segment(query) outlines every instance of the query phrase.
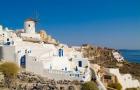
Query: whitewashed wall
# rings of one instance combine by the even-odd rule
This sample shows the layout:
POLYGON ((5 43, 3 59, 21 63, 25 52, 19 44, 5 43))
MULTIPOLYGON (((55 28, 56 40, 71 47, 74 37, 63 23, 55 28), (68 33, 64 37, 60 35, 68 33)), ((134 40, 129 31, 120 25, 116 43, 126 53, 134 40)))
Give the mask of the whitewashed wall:
POLYGON ((26 55, 26 70, 30 72, 33 72, 40 75, 43 75, 43 68, 44 70, 42 62, 35 60, 35 58, 31 56, 26 55))
POLYGON ((10 46, 6 45, 4 46, 0 46, 0 52, 1 56, 0 59, 11 61, 15 61, 16 60, 15 47, 16 46, 10 46))
POLYGON ((109 69, 109 72, 117 76, 118 81, 119 81, 123 88, 123 90, 125 90, 127 88, 135 88, 140 87, 140 84, 138 80, 131 78, 133 77, 129 74, 125 74, 121 75, 119 71, 119 69, 109 69))

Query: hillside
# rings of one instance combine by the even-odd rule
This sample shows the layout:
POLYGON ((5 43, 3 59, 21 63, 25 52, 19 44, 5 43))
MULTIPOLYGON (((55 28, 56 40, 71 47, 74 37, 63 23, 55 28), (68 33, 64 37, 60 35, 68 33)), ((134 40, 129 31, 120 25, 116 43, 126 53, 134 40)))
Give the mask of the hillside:
POLYGON ((122 67, 120 67, 120 72, 123 73, 129 73, 134 77, 140 81, 140 64, 136 63, 126 62, 124 62, 122 67))
POLYGON ((124 74, 129 73, 134 77, 140 81, 140 64, 136 63, 128 62, 126 60, 122 62, 117 62, 117 61, 114 57, 112 53, 113 49, 114 51, 115 49, 106 48, 98 47, 90 45, 86 45, 88 44, 84 45, 83 44, 81 51, 83 52, 84 56, 90 59, 90 63, 95 63, 103 67, 108 68, 119 68, 121 73, 124 74))

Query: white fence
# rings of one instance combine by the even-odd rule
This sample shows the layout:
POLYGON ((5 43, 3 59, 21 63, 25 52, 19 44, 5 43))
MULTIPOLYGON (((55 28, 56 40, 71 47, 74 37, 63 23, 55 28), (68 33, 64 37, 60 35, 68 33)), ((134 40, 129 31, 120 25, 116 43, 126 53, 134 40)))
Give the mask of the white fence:
POLYGON ((77 73, 75 73, 68 71, 64 71, 54 70, 50 70, 46 69, 45 68, 44 73, 43 75, 48 78, 50 79, 61 80, 72 80, 70 81, 75 80, 79 80, 80 82, 83 78, 84 77, 85 77, 83 74, 81 75, 77 73))

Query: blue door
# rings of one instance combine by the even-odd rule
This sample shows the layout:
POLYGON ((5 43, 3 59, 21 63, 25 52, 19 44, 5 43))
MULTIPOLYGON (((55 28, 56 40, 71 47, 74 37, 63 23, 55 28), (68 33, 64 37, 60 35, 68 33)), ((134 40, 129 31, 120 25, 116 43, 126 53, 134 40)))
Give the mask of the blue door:
POLYGON ((20 62, 20 66, 23 68, 25 68, 26 64, 26 60, 25 55, 21 57, 20 62))
POLYGON ((59 57, 62 57, 63 55, 63 49, 59 49, 59 57))
POLYGON ((78 61, 78 66, 81 67, 82 67, 82 61, 78 61))

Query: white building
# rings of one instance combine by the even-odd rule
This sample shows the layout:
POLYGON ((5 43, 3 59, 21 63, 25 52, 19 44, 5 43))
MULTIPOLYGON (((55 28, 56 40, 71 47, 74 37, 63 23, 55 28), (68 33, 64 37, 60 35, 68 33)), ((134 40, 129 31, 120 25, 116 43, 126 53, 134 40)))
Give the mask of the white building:
POLYGON ((71 48, 67 47, 56 46, 53 44, 47 44, 41 43, 40 37, 39 35, 35 33, 35 21, 31 20, 33 19, 29 19, 25 21, 24 25, 24 33, 21 33, 21 37, 7 38, 6 39, 5 43, 1 44, 0 47, 0 59, 3 60, 14 62, 16 62, 20 67, 25 68, 26 71, 34 72, 34 73, 51 79, 62 80, 64 79, 69 80, 90 81, 89 80, 91 79, 90 72, 91 74, 89 67, 90 67, 87 58, 83 58, 82 54, 79 52, 71 48))
POLYGON ((35 27, 36 21, 32 19, 27 19, 24 23, 24 33, 21 33, 21 36, 23 40, 27 41, 40 42, 41 40, 40 34, 37 34, 35 31, 35 27))
POLYGON ((140 82, 138 80, 131 78, 133 77, 129 74, 120 74, 119 69, 109 68, 107 69, 106 70, 106 71, 116 76, 118 80, 118 82, 122 85, 122 89, 124 90, 128 88, 136 88, 140 87, 140 82))
POLYGON ((16 36, 16 35, 13 30, 9 30, 7 27, 5 28, 4 29, 2 25, 0 25, 0 44, 5 44, 7 42, 7 38, 9 41, 11 38, 15 38, 16 36))
POLYGON ((124 57, 118 52, 116 51, 114 51, 112 52, 115 59, 119 62, 120 62, 124 61, 124 57))

